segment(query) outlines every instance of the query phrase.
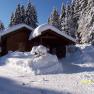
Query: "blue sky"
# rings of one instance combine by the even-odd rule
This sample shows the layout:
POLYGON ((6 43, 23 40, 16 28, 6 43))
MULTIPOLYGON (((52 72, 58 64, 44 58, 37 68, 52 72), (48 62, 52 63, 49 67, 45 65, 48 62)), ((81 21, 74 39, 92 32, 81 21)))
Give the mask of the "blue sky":
MULTIPOLYGON (((57 8, 60 13, 60 9, 61 7, 62 1, 65 2, 69 0, 31 0, 33 4, 34 5, 35 5, 37 11, 39 24, 47 23, 47 20, 53 8, 53 7, 57 7, 57 8)), ((28 0, 0 0, 0 19, 4 24, 6 28, 8 26, 10 17, 12 12, 16 10, 15 9, 18 3, 22 4, 27 5, 28 0)))

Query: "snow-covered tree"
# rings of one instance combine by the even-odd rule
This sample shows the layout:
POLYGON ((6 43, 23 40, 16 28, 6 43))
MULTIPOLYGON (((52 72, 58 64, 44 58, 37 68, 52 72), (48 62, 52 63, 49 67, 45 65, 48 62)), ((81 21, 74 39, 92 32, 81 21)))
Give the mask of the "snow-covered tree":
POLYGON ((63 31, 69 35, 73 37, 75 37, 75 25, 74 12, 74 8, 73 4, 66 4, 66 6, 63 2, 61 9, 60 22, 61 20, 61 30, 63 31))
POLYGON ((76 35, 77 25, 77 19, 75 19, 74 14, 74 5, 70 4, 67 8, 67 14, 66 12, 67 16, 67 22, 68 30, 68 34, 73 37, 76 37, 75 33, 76 35))
POLYGON ((23 4, 21 7, 21 20, 20 18, 21 22, 21 23, 25 23, 25 17, 26 19, 25 12, 25 8, 23 4))
POLYGON ((36 28, 37 26, 38 21, 37 20, 37 15, 35 7, 32 5, 30 1, 29 1, 28 5, 26 9, 26 17, 25 22, 26 24, 32 26, 30 27, 36 28))
POLYGON ((15 12, 13 13, 12 14, 10 19, 10 23, 9 26, 13 26, 14 25, 22 23, 21 22, 21 6, 22 5, 18 4, 15 12))
POLYGON ((70 10, 70 6, 68 5, 66 5, 66 7, 65 14, 66 12, 65 19, 65 23, 64 21, 65 26, 64 29, 65 33, 69 34, 70 36, 70 30, 69 32, 70 28, 70 21, 71 17, 70 12, 71 14, 70 10))
POLYGON ((11 26, 15 25, 15 20, 14 22, 15 19, 14 14, 13 12, 10 19, 10 23, 9 26, 11 26))
POLYGON ((29 1, 29 2, 26 8, 24 5, 22 5, 18 4, 15 12, 13 13, 12 13, 9 26, 12 26, 18 24, 24 23, 32 27, 32 28, 36 28, 38 24, 37 15, 36 9, 35 8, 30 1, 30 0, 29 1))
POLYGON ((22 5, 18 4, 15 14, 15 24, 20 24, 21 22, 21 6, 22 5))
POLYGON ((38 26, 37 13, 35 7, 33 5, 32 10, 32 16, 33 22, 32 27, 36 28, 38 26))
POLYGON ((49 18, 48 19, 48 24, 50 24, 54 26, 59 29, 60 29, 60 17, 58 12, 56 8, 54 8, 49 18))
POLYGON ((0 20, 0 31, 4 30, 5 29, 4 25, 0 20))
POLYGON ((70 34, 71 36, 76 38, 76 34, 77 26, 78 25, 76 19, 74 17, 74 5, 71 5, 70 8, 71 11, 70 16, 70 27, 69 25, 70 29, 70 34))
POLYGON ((66 17, 65 6, 63 2, 61 8, 60 20, 61 30, 64 31, 65 31, 65 15, 66 17))
MULTIPOLYGON (((83 41, 82 40, 83 35, 85 37, 86 35, 86 38, 88 34, 85 34, 85 32, 89 29, 88 27, 85 31, 86 25, 85 24, 89 23, 87 22, 86 21, 87 18, 89 17, 85 17, 87 13, 88 13, 89 15, 90 11, 91 7, 90 8, 89 1, 94 1, 92 0, 73 0, 72 5, 73 3, 74 9, 74 19, 73 19, 75 26, 76 35, 79 42, 83 41), (87 8, 88 10, 89 8, 89 14, 88 12, 88 11, 87 8), (86 10, 86 14, 85 12, 86 10), (86 19, 85 19, 85 18, 86 18, 86 19)), ((83 39, 85 39, 84 37, 83 39)), ((93 3, 92 2, 92 4, 93 4, 93 3)), ((87 31, 87 33, 88 33, 88 32, 87 31)), ((87 16, 88 16, 88 15, 87 15, 87 16)))

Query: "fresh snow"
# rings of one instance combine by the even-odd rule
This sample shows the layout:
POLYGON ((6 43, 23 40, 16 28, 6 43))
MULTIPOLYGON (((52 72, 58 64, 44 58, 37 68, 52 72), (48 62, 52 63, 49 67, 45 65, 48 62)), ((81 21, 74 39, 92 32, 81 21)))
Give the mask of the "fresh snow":
POLYGON ((52 55, 47 52, 48 50, 47 48, 41 45, 33 47, 31 52, 26 52, 28 53, 24 52, 26 53, 20 52, 10 52, 5 56, 1 58, 1 65, 2 63, 2 62, 10 66, 12 66, 18 70, 20 69, 21 70, 24 72, 27 72, 25 73, 30 72, 32 74, 49 74, 53 73, 62 72, 62 68, 61 65, 58 60, 56 56, 57 55, 52 55))
POLYGON ((31 39, 40 35, 41 35, 41 33, 49 29, 53 31, 54 32, 55 32, 60 35, 74 42, 76 42, 76 40, 70 36, 66 34, 62 31, 59 30, 53 26, 48 24, 42 24, 44 25, 39 25, 33 32, 33 34, 32 32, 29 38, 30 41, 31 39))
POLYGON ((88 44, 84 44, 82 45, 76 45, 77 48, 73 54, 72 51, 69 51, 70 56, 69 54, 65 59, 59 60, 58 60, 56 56, 48 53, 48 49, 44 47, 41 45, 37 47, 33 47, 33 52, 10 52, 5 56, 0 58, 0 94, 94 94, 94 48, 92 45, 88 44), (34 52, 34 49, 35 50, 37 51, 34 52), (42 50, 43 48, 43 52, 42 50), (57 70, 58 68, 58 72, 57 70))
POLYGON ((11 32, 13 32, 19 29, 24 27, 32 31, 34 31, 32 30, 34 29, 29 26, 25 24, 17 24, 19 25, 15 25, 11 27, 9 27, 8 29, 4 29, 6 30, 0 32, 0 36, 6 35, 7 34, 11 32))

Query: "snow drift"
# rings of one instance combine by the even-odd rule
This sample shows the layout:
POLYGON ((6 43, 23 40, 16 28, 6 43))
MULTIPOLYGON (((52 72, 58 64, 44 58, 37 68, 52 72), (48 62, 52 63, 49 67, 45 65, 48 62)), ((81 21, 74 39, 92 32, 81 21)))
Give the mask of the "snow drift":
POLYGON ((15 67, 13 68, 17 71, 20 71, 33 74, 47 74, 58 73, 62 72, 62 65, 59 63, 56 55, 52 55, 48 53, 48 48, 45 47, 41 45, 39 46, 37 46, 33 47, 31 52, 10 52, 5 56, 1 58, 0 62, 6 63, 8 65, 12 67, 15 67))
POLYGON ((93 46, 90 44, 82 44, 80 45, 76 45, 77 49, 76 47, 75 50, 73 46, 70 46, 67 48, 69 53, 66 58, 63 59, 58 61, 57 57, 48 53, 47 51, 48 49, 40 45, 40 46, 37 47, 37 46, 33 48, 31 52, 26 53, 18 52, 11 52, 9 53, 5 56, 1 58, 0 59, 0 63, 4 64, 4 62, 7 64, 3 65, 0 65, 0 93, 3 94, 12 94, 13 92, 16 94, 31 94, 33 90, 37 91, 32 94, 94 94, 94 46, 93 46), (60 71, 61 65, 60 67, 60 62, 62 63, 63 67, 63 73, 59 74, 41 75, 32 75, 33 72, 37 74, 42 74, 53 73, 59 71, 60 71), (42 50, 42 52, 40 52, 41 50, 39 49, 43 48, 42 49, 44 48, 44 50, 42 50), (9 81, 12 79, 15 83, 13 81, 12 83, 9 81), (29 92, 27 88, 31 88, 29 92), (39 88, 38 90, 34 89, 35 88, 39 88), (14 84, 17 83, 19 85, 16 85, 14 84), (10 79, 10 80, 7 80, 8 79, 10 79), (6 79, 4 78, 8 78, 6 79), (34 88, 32 88, 33 86, 34 88), (25 88, 22 88, 23 87, 25 88), (50 91, 52 92, 49 92, 50 91), (54 92, 55 91, 57 92, 54 92))

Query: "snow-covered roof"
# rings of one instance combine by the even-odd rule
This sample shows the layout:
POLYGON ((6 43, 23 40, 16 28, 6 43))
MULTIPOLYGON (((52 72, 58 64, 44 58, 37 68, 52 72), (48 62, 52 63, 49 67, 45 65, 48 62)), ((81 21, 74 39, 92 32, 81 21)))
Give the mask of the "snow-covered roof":
POLYGON ((25 24, 17 24, 19 25, 15 25, 11 27, 8 27, 10 28, 3 30, 5 31, 1 31, 0 36, 1 36, 5 35, 9 33, 17 30, 24 27, 32 31, 33 31, 33 28, 25 24))
POLYGON ((59 30, 53 26, 48 24, 44 24, 39 26, 32 32, 31 33, 31 34, 29 38, 29 40, 30 40, 42 34, 42 32, 44 32, 49 29, 53 31, 54 32, 55 32, 60 35, 74 42, 76 42, 76 40, 70 36, 66 34, 62 31, 59 30))

